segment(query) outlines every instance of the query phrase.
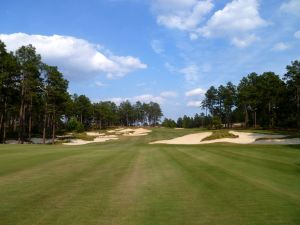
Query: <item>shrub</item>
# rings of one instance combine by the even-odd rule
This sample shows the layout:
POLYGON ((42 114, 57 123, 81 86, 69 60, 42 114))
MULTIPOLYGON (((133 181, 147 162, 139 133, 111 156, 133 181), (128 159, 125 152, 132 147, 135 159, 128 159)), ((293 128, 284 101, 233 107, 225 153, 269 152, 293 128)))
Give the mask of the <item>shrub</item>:
POLYGON ((67 124, 67 127, 69 131, 73 131, 82 132, 85 130, 83 124, 78 121, 75 117, 71 117, 67 124))
POLYGON ((220 118, 220 117, 215 116, 214 118, 213 116, 212 123, 214 129, 221 129, 222 127, 222 122, 220 118))

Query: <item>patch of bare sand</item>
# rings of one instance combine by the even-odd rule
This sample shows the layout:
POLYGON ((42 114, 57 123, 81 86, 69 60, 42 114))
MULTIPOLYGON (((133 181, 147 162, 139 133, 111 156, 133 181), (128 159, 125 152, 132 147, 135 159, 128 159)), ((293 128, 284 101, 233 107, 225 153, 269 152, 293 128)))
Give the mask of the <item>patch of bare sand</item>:
POLYGON ((235 135, 239 137, 235 138, 226 138, 204 141, 200 141, 212 134, 211 132, 205 132, 187 135, 169 140, 165 140, 153 142, 149 143, 152 144, 180 144, 185 145, 202 144, 221 143, 228 142, 226 143, 245 144, 274 144, 287 145, 300 144, 300 138, 288 139, 284 139, 285 135, 260 134, 252 133, 240 132, 234 131, 230 131, 230 133, 235 135), (256 140, 262 138, 266 139, 264 140, 256 140))
POLYGON ((98 132, 86 132, 86 135, 91 136, 96 136, 105 135, 98 132))
POLYGON ((133 137, 136 136, 142 136, 149 135, 147 134, 153 131, 143 128, 132 129, 128 128, 127 129, 123 128, 118 128, 120 129, 116 129, 108 131, 106 135, 102 133, 92 132, 87 132, 85 133, 89 136, 95 137, 93 141, 88 141, 80 139, 72 139, 68 142, 63 144, 66 145, 81 145, 93 143, 97 143, 104 142, 110 140, 117 140, 120 135, 133 137))
POLYGON ((150 130, 143 128, 138 128, 131 131, 131 132, 123 134, 123 136, 145 136, 149 134, 149 133, 153 131, 151 130, 150 130))
POLYGON ((87 141, 80 139, 71 139, 70 142, 66 143, 62 143, 65 145, 83 145, 93 143, 98 143, 105 142, 111 140, 116 140, 119 138, 115 135, 107 135, 105 136, 101 136, 97 137, 92 141, 87 141))
POLYGON ((179 137, 172 139, 168 140, 164 140, 152 142, 149 144, 169 144, 173 145, 177 144, 190 145, 197 144, 201 144, 201 141, 205 138, 211 135, 213 133, 211 132, 202 132, 200 133, 190 134, 180 137, 179 137))

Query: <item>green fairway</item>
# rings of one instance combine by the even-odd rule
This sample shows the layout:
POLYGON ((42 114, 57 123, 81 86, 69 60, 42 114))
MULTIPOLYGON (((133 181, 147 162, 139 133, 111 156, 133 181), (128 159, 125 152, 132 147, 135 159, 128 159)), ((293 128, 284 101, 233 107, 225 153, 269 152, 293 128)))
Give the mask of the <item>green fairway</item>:
POLYGON ((270 146, 225 144, 184 146, 180 145, 147 145, 151 141, 172 138, 194 132, 197 130, 154 129, 150 135, 141 137, 125 137, 118 141, 80 146, 44 145, 0 145, 0 225, 114 225, 185 225, 202 224, 206 225, 283 224, 300 224, 300 146, 270 146))

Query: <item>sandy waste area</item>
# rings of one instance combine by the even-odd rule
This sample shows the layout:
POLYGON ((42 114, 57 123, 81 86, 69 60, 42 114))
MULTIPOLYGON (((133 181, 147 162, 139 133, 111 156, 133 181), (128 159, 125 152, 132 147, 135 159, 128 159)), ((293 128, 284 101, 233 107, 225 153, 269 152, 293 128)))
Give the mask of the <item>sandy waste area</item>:
POLYGON ((143 128, 137 128, 133 129, 125 128, 120 128, 116 129, 107 131, 107 133, 90 132, 86 132, 86 135, 93 137, 94 137, 94 140, 90 141, 88 141, 80 139, 71 139, 69 142, 65 143, 62 144, 66 145, 82 145, 86 144, 95 143, 105 142, 111 140, 115 140, 119 139, 119 136, 128 136, 132 137, 139 136, 143 136, 148 135, 148 134, 153 131, 143 128))
POLYGON ((212 140, 202 141, 202 140, 211 135, 212 135, 212 132, 202 132, 193 134, 189 134, 184 136, 168 140, 162 140, 149 143, 151 144, 176 144, 187 145, 204 144, 217 143, 221 143, 228 142, 226 143, 245 144, 276 144, 285 145, 300 144, 300 138, 284 139, 285 135, 279 135, 248 133, 244 132, 230 131, 230 133, 235 135, 239 137, 235 138, 225 138, 212 140), (262 138, 266 139, 264 140, 256 140, 262 138))

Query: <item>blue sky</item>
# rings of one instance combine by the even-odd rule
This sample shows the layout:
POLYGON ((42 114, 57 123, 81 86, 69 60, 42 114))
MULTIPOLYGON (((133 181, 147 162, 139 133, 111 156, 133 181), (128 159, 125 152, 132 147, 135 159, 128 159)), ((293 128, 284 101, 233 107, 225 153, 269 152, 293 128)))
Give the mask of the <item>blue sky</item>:
POLYGON ((0 39, 6 43, 9 50, 14 50, 22 45, 31 43, 35 46, 45 62, 51 65, 57 65, 70 82, 69 92, 87 95, 93 101, 112 100, 118 103, 125 99, 147 101, 156 101, 160 103, 166 117, 176 118, 184 114, 191 115, 202 110, 198 107, 206 89, 213 85, 217 86, 232 81, 235 85, 244 76, 252 72, 273 71, 280 75, 284 74, 286 65, 293 60, 300 59, 300 0, 147 0, 42 0, 1 0, 0 17, 0 39))

